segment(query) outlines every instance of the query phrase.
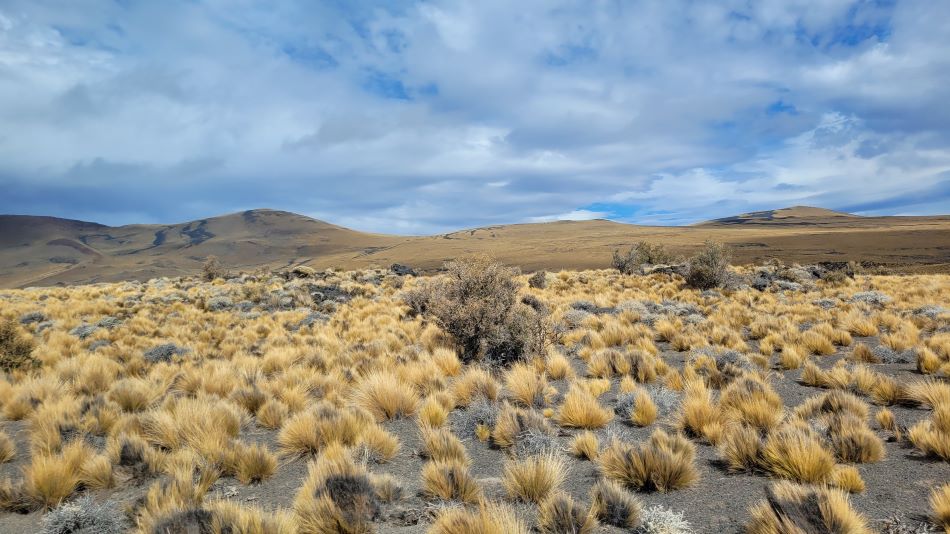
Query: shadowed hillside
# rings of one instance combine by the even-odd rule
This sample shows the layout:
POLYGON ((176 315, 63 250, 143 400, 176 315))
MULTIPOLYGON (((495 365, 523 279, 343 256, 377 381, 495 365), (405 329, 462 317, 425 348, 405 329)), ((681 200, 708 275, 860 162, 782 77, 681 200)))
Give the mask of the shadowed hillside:
POLYGON ((861 217, 822 209, 799 207, 750 213, 683 227, 638 226, 601 220, 504 225, 464 230, 435 236, 409 237, 362 233, 292 213, 269 210, 255 210, 172 225, 132 225, 117 227, 47 217, 0 216, 0 287, 142 279, 195 273, 208 255, 217 255, 228 268, 248 270, 263 266, 280 267, 303 264, 318 268, 359 268, 404 263, 423 270, 437 270, 447 259, 478 252, 490 252, 504 262, 527 269, 596 268, 608 265, 612 251, 640 240, 660 242, 676 253, 688 253, 709 238, 729 244, 736 263, 758 262, 773 257, 792 262, 857 260, 922 271, 945 271, 950 261, 950 216, 910 217, 861 217))

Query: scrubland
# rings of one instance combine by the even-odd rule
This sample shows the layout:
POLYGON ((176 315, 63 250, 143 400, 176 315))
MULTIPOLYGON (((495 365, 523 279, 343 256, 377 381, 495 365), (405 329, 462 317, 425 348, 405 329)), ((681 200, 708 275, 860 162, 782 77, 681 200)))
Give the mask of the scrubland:
POLYGON ((483 258, 455 265, 438 277, 401 276, 382 270, 247 274, 1 291, 0 334, 0 532, 33 532, 436 533, 743 532, 934 532, 950 529, 950 316, 950 278, 943 275, 808 278, 806 269, 771 267, 796 277, 770 277, 764 287, 754 267, 735 268, 715 289, 691 289, 678 273, 623 274, 615 270, 519 274, 483 258))

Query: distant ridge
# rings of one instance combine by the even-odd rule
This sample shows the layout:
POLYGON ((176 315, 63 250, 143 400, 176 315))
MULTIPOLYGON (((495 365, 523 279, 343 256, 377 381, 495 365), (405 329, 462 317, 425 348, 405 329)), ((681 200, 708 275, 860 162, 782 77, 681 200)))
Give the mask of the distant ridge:
POLYGON ((774 223, 787 223, 791 220, 808 220, 814 222, 838 218, 860 218, 860 216, 828 209, 808 206, 793 206, 780 209, 751 212, 729 217, 715 219, 699 223, 700 225, 721 224, 774 223))
POLYGON ((437 270, 449 259, 475 253, 491 253, 506 263, 528 270, 603 268, 609 266, 612 251, 643 240, 661 243, 676 253, 689 253, 708 239, 727 243, 736 263, 757 262, 774 257, 791 262, 856 260, 930 271, 950 271, 950 216, 906 217, 864 217, 813 207, 795 207, 741 214, 684 227, 641 226, 601 220, 494 225, 429 236, 398 236, 360 232, 287 211, 258 209, 174 224, 137 224, 113 227, 90 222, 39 216, 0 215, 0 288, 98 282, 196 274, 207 256, 217 255, 225 266, 233 270, 280 269, 302 264, 321 269, 332 267, 348 268, 385 267, 398 262, 423 270, 437 270))

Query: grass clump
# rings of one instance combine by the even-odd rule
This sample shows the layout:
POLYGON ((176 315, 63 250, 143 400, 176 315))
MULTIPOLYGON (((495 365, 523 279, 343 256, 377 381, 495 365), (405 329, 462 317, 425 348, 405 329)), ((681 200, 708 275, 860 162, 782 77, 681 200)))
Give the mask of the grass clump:
POLYGON ((376 488, 368 474, 352 460, 347 450, 337 443, 326 449, 317 460, 309 465, 307 478, 296 496, 293 507, 301 531, 320 533, 363 534, 374 530, 372 524, 380 515, 382 505, 376 488))
POLYGON ((836 534, 870 534, 865 518, 852 509, 846 492, 824 486, 806 486, 785 482, 780 482, 766 488, 766 499, 753 506, 750 512, 751 518, 746 527, 746 532, 753 534, 772 534, 792 532, 824 532, 836 534))
POLYGON ((427 534, 528 534, 529 531, 525 524, 510 507, 499 503, 488 503, 482 505, 476 510, 457 507, 444 508, 439 514, 427 534))
POLYGON ((559 424, 566 427, 590 429, 602 428, 613 419, 613 413, 599 403, 596 397, 587 389, 572 385, 557 413, 556 417, 559 424))
POLYGON ((482 494, 480 487, 470 474, 466 463, 456 459, 429 461, 423 466, 422 475, 422 490, 423 496, 433 499, 452 500, 468 503, 475 504, 481 500, 482 494))
POLYGON ((591 534, 597 526, 597 520, 590 511, 582 508, 568 495, 560 491, 551 495, 540 504, 538 512, 538 530, 543 534, 591 534))
POLYGON ((656 429, 648 441, 637 446, 615 439, 601 452, 597 460, 597 464, 601 473, 608 478, 636 490, 668 492, 690 486, 698 480, 699 475, 694 464, 695 454, 695 446, 682 435, 670 435, 662 430, 656 429))
POLYGON ((567 465, 559 456, 549 453, 506 462, 504 470, 503 481, 506 490, 510 496, 527 502, 539 503, 553 492, 559 489, 565 480, 567 465))
POLYGON ((591 507, 591 514, 604 524, 626 529, 635 529, 640 523, 642 511, 642 507, 639 500, 622 486, 610 480, 600 480, 592 486, 590 491, 591 507))

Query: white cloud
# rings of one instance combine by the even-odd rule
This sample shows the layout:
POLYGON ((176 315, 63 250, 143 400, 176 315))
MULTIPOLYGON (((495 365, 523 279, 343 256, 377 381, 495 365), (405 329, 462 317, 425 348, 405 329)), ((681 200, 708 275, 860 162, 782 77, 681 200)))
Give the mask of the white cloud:
POLYGON ((950 31, 950 4, 902 0, 891 6, 856 1, 658 2, 630 5, 530 0, 523 2, 340 3, 286 2, 273 9, 252 3, 52 3, 12 0, 0 7, 0 138, 0 212, 21 211, 67 216, 94 214, 106 223, 134 222, 130 214, 175 221, 256 206, 289 209, 369 230, 425 233, 506 222, 619 215, 641 222, 684 223, 713 216, 798 203, 860 208, 870 213, 940 209, 941 203, 921 203, 908 193, 945 190, 950 139, 950 31))

